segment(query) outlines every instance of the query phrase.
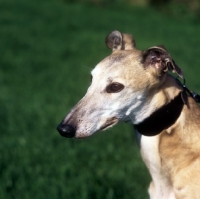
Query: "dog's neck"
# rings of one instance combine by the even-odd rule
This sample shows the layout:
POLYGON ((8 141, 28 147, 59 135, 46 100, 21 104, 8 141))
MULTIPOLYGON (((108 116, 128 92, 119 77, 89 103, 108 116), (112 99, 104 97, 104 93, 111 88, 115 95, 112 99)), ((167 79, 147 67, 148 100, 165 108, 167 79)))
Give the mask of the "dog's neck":
POLYGON ((147 118, 145 120, 138 124, 134 125, 138 132, 139 132, 143 135, 149 136, 153 136, 158 134, 162 132, 163 130, 168 128, 172 125, 173 125, 180 115, 182 111, 185 102, 184 99, 185 99, 187 94, 186 93, 182 91, 172 100, 166 105, 163 106, 154 112, 147 118))

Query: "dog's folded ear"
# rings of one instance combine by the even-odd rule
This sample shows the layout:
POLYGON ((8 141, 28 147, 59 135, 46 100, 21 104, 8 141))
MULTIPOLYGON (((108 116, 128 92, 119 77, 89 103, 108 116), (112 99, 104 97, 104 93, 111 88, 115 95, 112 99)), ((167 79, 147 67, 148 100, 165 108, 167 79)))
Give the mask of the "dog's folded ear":
POLYGON ((114 31, 113 31, 107 36, 105 41, 108 48, 112 49, 113 51, 118 50, 130 50, 135 48, 135 42, 133 36, 129 34, 120 33, 120 32, 116 30, 114 31))
POLYGON ((183 79, 184 79, 183 71, 181 69, 174 61, 164 46, 155 46, 143 51, 142 56, 142 63, 143 63, 145 68, 152 67, 158 76, 162 76, 163 74, 169 70, 170 71, 177 74, 177 75, 183 79))
POLYGON ((180 78, 184 79, 184 75, 183 72, 180 67, 176 64, 174 60, 173 59, 168 62, 167 63, 168 69, 172 72, 177 74, 180 78))

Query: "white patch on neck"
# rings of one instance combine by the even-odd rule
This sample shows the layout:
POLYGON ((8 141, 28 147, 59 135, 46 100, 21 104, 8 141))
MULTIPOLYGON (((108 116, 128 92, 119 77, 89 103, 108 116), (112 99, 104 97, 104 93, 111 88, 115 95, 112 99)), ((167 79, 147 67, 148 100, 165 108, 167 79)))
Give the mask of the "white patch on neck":
POLYGON ((130 112, 134 112, 135 108, 136 110, 138 106, 139 108, 142 103, 141 98, 142 100, 142 95, 139 95, 136 99, 135 103, 131 106, 130 107, 127 111, 125 115, 128 116, 132 113, 130 112))
POLYGON ((139 96, 134 100, 136 101, 132 103, 133 105, 127 110, 126 115, 127 116, 128 116, 133 124, 138 124, 140 123, 150 116, 156 109, 156 96, 150 101, 146 101, 146 99, 142 93, 141 95, 137 95, 139 96))

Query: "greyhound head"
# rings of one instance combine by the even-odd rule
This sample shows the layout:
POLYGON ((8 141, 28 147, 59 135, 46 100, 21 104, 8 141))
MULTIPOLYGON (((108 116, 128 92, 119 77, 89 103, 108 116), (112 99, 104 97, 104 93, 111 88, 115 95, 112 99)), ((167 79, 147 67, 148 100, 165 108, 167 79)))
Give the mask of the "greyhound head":
POLYGON ((111 127, 121 121, 130 122, 134 124, 139 124, 161 105, 156 99, 158 98, 158 91, 168 75, 166 72, 169 70, 177 73, 181 78, 183 75, 181 69, 177 66, 165 48, 161 46, 152 47, 144 51, 137 50, 133 36, 128 34, 123 34, 118 31, 112 31, 106 38, 106 45, 112 49, 112 54, 101 61, 91 72, 92 78, 92 82, 85 95, 74 107, 58 126, 57 129, 62 136, 81 138, 87 137, 97 132, 111 127))

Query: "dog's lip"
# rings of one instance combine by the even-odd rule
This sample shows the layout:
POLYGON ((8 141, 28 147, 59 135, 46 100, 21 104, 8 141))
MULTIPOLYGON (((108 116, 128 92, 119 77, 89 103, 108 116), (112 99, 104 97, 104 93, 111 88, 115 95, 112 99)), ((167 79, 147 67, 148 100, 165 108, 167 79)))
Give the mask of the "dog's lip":
POLYGON ((104 130, 110 127, 111 127, 119 122, 119 119, 115 117, 111 117, 113 118, 108 119, 106 122, 99 130, 100 131, 104 130))
POLYGON ((110 123, 112 124, 108 124, 104 126, 103 126, 98 130, 101 131, 106 129, 110 127, 108 126, 110 126, 115 123, 110 123))
POLYGON ((114 117, 110 117, 112 118, 107 119, 104 123, 99 129, 95 129, 94 131, 88 132, 82 132, 78 130, 75 135, 75 138, 80 139, 84 139, 91 136, 96 133, 101 131, 106 130, 106 129, 111 127, 118 123, 120 120, 121 119, 114 117))

